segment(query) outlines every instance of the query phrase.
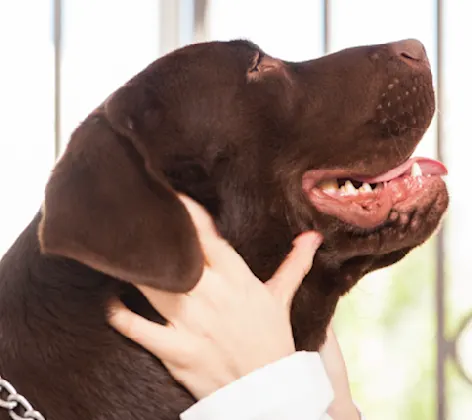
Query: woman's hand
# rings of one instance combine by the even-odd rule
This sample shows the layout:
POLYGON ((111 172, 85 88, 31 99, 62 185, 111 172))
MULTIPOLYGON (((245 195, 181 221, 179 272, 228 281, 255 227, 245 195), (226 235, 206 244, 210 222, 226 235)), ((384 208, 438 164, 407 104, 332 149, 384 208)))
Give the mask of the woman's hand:
POLYGON ((349 384, 347 370, 343 356, 338 342, 332 327, 330 324, 327 331, 327 337, 323 346, 320 350, 320 355, 327 374, 330 380, 334 393, 334 400, 331 404, 327 413, 331 416, 333 420, 356 420, 360 419, 360 415, 356 407, 353 402, 349 384))
POLYGON ((151 322, 130 311, 120 302, 114 302, 109 321, 119 332, 140 344, 160 359, 178 382, 181 382, 198 400, 256 369, 294 353, 295 349, 290 320, 290 309, 293 298, 307 272, 311 267, 314 255, 322 240, 321 235, 314 232, 305 232, 294 241, 294 248, 271 279, 264 284, 254 275, 241 257, 218 235, 211 219, 204 209, 193 201, 185 197, 181 197, 195 224, 206 259, 204 272, 197 286, 187 294, 175 294, 144 287, 138 287, 152 304, 169 322, 166 326, 151 322))

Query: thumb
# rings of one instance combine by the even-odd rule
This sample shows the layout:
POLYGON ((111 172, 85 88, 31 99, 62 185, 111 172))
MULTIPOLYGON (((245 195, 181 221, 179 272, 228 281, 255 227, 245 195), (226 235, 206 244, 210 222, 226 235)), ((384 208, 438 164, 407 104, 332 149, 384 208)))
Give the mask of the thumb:
POLYGON ((266 286, 270 288, 271 293, 276 296, 289 308, 292 302, 294 296, 306 275, 312 267, 314 255, 321 244, 323 239, 322 234, 312 231, 301 233, 293 242, 294 246, 292 250, 277 270, 270 280, 266 281, 266 286))

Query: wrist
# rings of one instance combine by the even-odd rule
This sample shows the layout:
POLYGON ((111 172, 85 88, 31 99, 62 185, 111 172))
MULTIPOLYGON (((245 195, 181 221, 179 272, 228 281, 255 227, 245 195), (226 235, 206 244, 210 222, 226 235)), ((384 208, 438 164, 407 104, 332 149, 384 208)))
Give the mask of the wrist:
POLYGON ((285 359, 297 353, 294 345, 293 348, 288 348, 283 351, 278 352, 268 355, 266 351, 259 355, 253 355, 253 359, 247 361, 247 363, 241 366, 238 372, 234 372, 236 376, 232 379, 236 380, 239 379, 271 364, 276 363, 283 359, 285 359))
POLYGON ((352 400, 347 401, 345 400, 336 400, 336 396, 329 408, 327 412, 333 420, 361 420, 361 415, 359 411, 355 405, 352 400))

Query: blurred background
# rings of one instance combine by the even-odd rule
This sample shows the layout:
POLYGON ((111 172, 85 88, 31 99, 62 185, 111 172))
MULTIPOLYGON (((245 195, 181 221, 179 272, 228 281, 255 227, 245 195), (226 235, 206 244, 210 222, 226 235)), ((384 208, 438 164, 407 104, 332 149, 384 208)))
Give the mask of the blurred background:
POLYGON ((436 238, 393 267, 368 275, 341 304, 335 321, 350 373, 355 398, 368 419, 397 420, 437 419, 472 420, 472 268, 468 258, 472 220, 468 215, 470 205, 467 172, 471 165, 469 129, 472 89, 468 51, 472 33, 472 2, 461 0, 280 0, 1 0, 0 5, 0 106, 1 114, 0 157, 0 256, 4 253, 38 209, 42 201, 44 186, 55 160, 62 152, 71 132, 86 115, 114 90, 149 63, 172 49, 192 42, 249 38, 270 54, 288 60, 305 60, 357 44, 378 43, 413 37, 420 39, 426 46, 432 65, 438 97, 438 113, 417 154, 442 159, 449 168, 448 184, 451 196, 451 205, 444 227, 436 238))

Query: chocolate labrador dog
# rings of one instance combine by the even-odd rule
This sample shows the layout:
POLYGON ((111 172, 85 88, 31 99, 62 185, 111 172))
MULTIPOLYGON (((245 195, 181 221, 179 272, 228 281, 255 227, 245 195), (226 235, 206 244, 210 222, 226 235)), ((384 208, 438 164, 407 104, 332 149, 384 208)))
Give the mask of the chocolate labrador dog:
MULTIPOLYGON (((215 219, 219 231, 242 255, 259 278, 268 279, 290 250, 292 241, 300 232, 314 228, 324 234, 324 242, 293 304, 292 320, 297 349, 317 350, 324 341, 325 330, 339 300, 365 273, 395 263, 433 234, 448 205, 448 193, 441 177, 447 170, 436 160, 410 157, 431 122, 435 107, 430 66, 422 43, 412 40, 348 49, 311 61, 294 63, 271 57, 249 41, 213 42, 187 46, 157 60, 105 100, 76 130, 47 183, 44 206, 0 262, 0 375, 10 381, 49 420, 174 420, 195 400, 169 376, 160 361, 107 326, 106 309, 110 297, 119 295, 132 310, 158 322, 165 322, 131 284, 143 284, 173 292, 186 292, 196 285, 202 270, 202 254, 191 219, 175 193, 181 191, 203 204, 215 219)), ((0 420, 9 419, 7 412, 0 409, 0 420)))

